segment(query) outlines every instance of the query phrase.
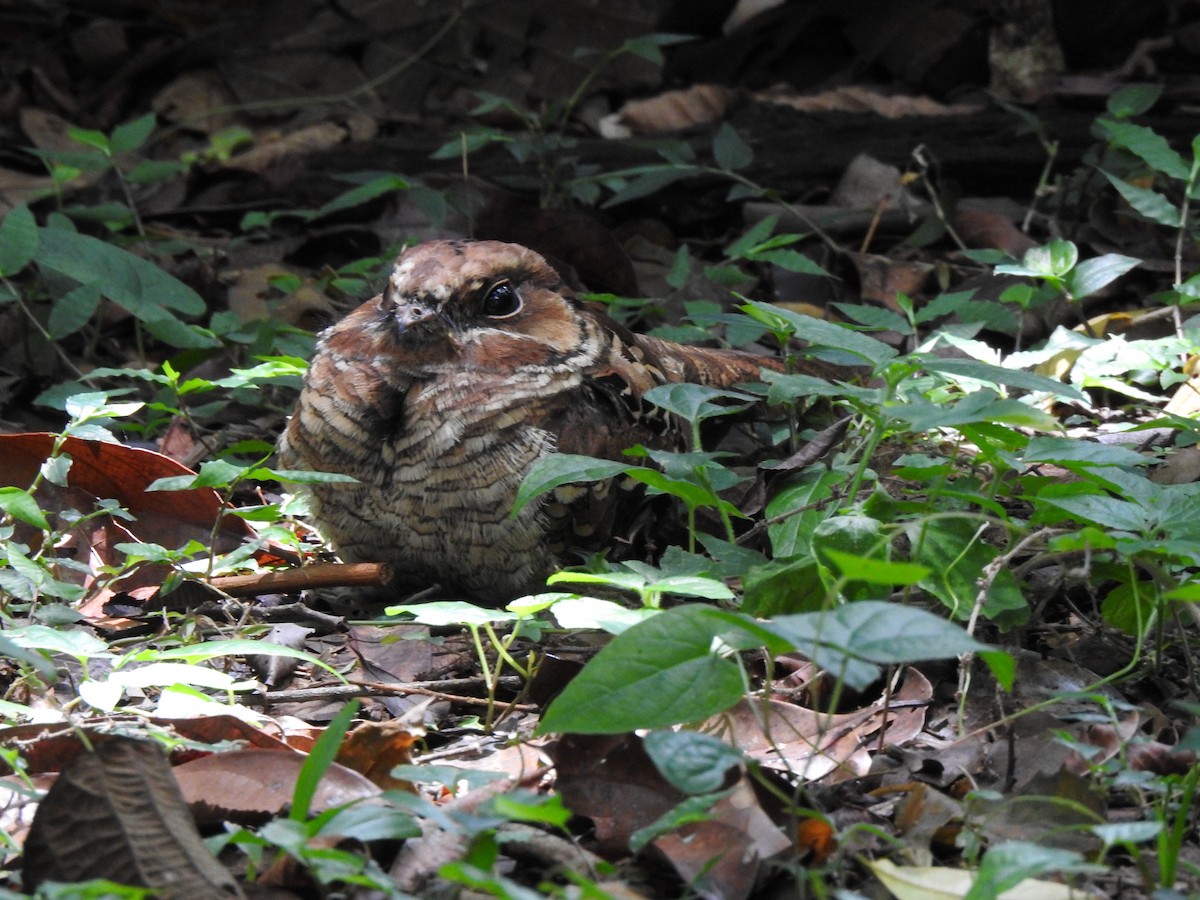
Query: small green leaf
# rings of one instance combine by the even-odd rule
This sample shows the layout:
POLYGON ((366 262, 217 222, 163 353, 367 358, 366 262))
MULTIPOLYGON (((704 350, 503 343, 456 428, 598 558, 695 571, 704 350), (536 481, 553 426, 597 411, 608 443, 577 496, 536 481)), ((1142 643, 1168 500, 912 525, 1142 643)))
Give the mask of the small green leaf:
POLYGON ((49 531, 51 526, 34 497, 27 491, 17 487, 7 486, 0 488, 0 508, 8 515, 15 519, 26 523, 44 531, 49 531))
POLYGON ((1136 83, 1122 86, 1109 97, 1106 105, 1108 112, 1120 120, 1142 114, 1150 109, 1157 102, 1164 88, 1161 84, 1136 83))
POLYGON ((826 549, 822 552, 838 567, 844 577, 850 580, 880 585, 901 586, 916 584, 929 575, 930 570, 927 566, 911 563, 891 561, 851 554, 832 549, 826 549))
POLYGON ((603 480, 622 473, 631 468, 630 464, 575 454, 553 453, 539 460, 532 466, 519 487, 510 518, 514 517, 533 499, 564 484, 577 483, 588 483, 603 480))
POLYGON ((0 277, 10 277, 16 275, 34 258, 39 242, 36 220, 26 205, 22 204, 11 209, 0 226, 0 277))
POLYGON ((1163 195, 1153 190, 1136 186, 1105 171, 1100 171, 1132 208, 1146 218, 1159 224, 1172 227, 1180 224, 1181 210, 1163 195))
POLYGON ((608 208, 655 193, 665 187, 690 176, 695 173, 681 167, 664 165, 636 176, 615 189, 615 193, 603 204, 603 208, 608 208))
POLYGON ((1100 119, 1096 124, 1109 138, 1114 145, 1126 149, 1141 159, 1155 171, 1185 182, 1189 180, 1191 170, 1181 155, 1171 148, 1166 139, 1149 128, 1126 122, 1116 122, 1100 119))
POLYGON ((715 161, 720 168, 727 171, 735 172, 748 166, 753 160, 753 150, 738 134, 734 128, 727 122, 723 122, 719 127, 713 138, 713 153, 715 161))
POLYGON ((1140 264, 1141 260, 1113 253, 1109 253, 1099 257, 1087 260, 1077 265, 1067 278, 1067 284, 1073 299, 1079 300, 1095 293, 1140 264))
POLYGON ((86 129, 71 125, 68 129, 68 135, 77 142, 97 150, 106 155, 110 155, 110 146, 108 137, 101 131, 86 129))
POLYGON ((728 770, 742 764, 742 753, 729 744, 713 736, 689 731, 651 731, 644 739, 645 750, 661 773, 672 785, 685 793, 693 795, 712 793, 722 789, 728 770))
POLYGON ((111 134, 110 147, 113 156, 141 148, 152 132, 156 124, 156 115, 152 112, 130 122, 117 126, 111 134))

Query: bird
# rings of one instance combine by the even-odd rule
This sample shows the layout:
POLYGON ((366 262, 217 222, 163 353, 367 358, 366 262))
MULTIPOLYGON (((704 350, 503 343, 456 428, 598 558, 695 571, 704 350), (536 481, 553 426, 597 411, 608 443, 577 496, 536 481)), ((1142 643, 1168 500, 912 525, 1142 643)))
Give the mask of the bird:
POLYGON ((720 388, 761 380, 762 369, 781 370, 781 360, 770 355, 685 345, 631 331, 576 294, 541 255, 519 244, 466 239, 430 241, 407 249, 393 263, 384 290, 320 334, 294 411, 279 442, 279 462, 286 468, 349 475, 355 482, 305 484, 314 525, 343 561, 390 563, 396 590, 413 591, 434 587, 495 605, 545 588, 545 580, 578 548, 595 550, 609 538, 627 493, 605 482, 588 486, 567 485, 509 515, 524 477, 539 460, 557 452, 621 460, 627 448, 684 449, 684 428, 643 399, 648 390, 661 384, 689 382, 720 388))

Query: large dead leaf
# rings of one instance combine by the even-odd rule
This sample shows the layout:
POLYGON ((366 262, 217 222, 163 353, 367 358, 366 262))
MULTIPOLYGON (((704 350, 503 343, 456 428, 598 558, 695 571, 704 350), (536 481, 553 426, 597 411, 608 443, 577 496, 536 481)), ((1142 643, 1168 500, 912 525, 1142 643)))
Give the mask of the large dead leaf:
POLYGON ((242 893, 227 870, 212 856, 203 843, 160 748, 150 742, 115 737, 74 761, 60 776, 41 803, 24 847, 23 887, 30 892, 44 881, 75 882, 98 878, 156 889, 163 898, 240 897, 242 893))

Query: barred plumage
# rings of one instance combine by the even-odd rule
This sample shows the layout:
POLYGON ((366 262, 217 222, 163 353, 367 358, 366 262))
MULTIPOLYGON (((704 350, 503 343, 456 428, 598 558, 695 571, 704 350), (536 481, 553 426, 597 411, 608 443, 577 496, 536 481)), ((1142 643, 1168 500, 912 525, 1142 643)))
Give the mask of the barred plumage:
MULTIPOLYGON (((496 242, 440 241, 411 248, 398 258, 385 291, 322 334, 295 413, 281 441, 280 458, 284 467, 345 473, 360 483, 312 486, 317 526, 345 560, 392 562, 402 587, 414 589, 436 584, 495 602, 541 588, 557 561, 546 532, 550 518, 533 503, 509 519, 517 488, 533 463, 556 450, 617 459, 634 443, 671 450, 680 439, 658 419, 641 416, 642 395, 653 386, 670 381, 691 381, 721 387, 758 379, 761 367, 780 368, 775 359, 743 353, 687 347, 629 332, 596 309, 578 300, 541 256, 523 247, 496 242)), ((588 509, 594 519, 580 528, 601 546, 611 525, 611 505, 619 491, 586 489, 571 509, 588 509)))

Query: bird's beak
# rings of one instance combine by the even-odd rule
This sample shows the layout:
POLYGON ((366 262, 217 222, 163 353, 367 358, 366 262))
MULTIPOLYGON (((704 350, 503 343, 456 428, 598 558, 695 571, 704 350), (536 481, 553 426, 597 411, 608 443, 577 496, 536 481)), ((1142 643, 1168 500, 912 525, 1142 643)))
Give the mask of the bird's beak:
POLYGON ((414 328, 430 321, 438 317, 439 311, 435 304, 420 302, 412 302, 396 306, 393 314, 397 328, 397 333, 402 334, 414 328))

